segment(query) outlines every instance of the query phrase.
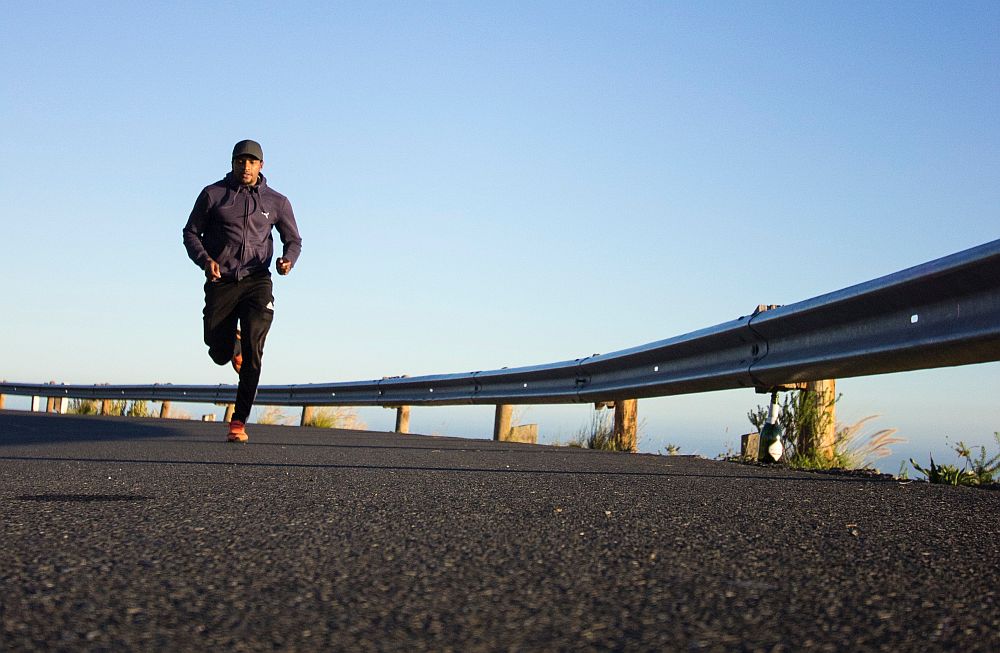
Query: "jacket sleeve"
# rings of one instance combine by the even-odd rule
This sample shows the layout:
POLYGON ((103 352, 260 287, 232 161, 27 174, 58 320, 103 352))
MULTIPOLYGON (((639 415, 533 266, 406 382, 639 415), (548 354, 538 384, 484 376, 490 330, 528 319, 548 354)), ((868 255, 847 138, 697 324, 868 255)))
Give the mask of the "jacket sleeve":
POLYGON ((210 200, 207 192, 203 190, 198 197, 183 230, 183 242, 189 257, 199 268, 203 268, 211 258, 204 246, 202 241, 208 216, 210 200))
POLYGON ((301 251, 301 239, 291 205, 286 197, 279 213, 279 218, 275 225, 283 245, 283 258, 287 259, 294 265, 298 258, 301 251))

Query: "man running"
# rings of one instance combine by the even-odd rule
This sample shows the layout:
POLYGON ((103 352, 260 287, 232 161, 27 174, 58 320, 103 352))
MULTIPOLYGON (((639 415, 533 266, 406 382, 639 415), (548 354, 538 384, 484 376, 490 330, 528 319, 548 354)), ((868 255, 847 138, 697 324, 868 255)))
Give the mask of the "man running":
POLYGON ((248 438, 245 428, 259 384, 264 343, 273 319, 274 303, 269 267, 273 256, 272 227, 278 230, 284 251, 274 264, 279 275, 288 275, 301 252, 301 240, 291 206, 287 198, 268 186, 261 172, 264 163, 261 145, 251 140, 243 140, 236 144, 232 152, 231 171, 225 178, 204 188, 198 197, 183 231, 183 241, 189 256, 205 273, 204 341, 209 346, 209 356, 219 365, 232 364, 239 374, 236 402, 227 438, 230 442, 246 442, 248 438))

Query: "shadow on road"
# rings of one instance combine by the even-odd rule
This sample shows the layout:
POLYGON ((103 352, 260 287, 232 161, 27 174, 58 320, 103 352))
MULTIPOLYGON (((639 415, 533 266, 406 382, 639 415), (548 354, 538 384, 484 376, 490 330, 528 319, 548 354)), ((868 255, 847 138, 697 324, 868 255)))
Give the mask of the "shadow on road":
POLYGON ((178 435, 178 430, 171 427, 169 420, 159 420, 109 416, 85 416, 6 411, 1 411, 0 416, 0 450, 5 446, 39 444, 62 442, 109 441, 156 438, 178 435))

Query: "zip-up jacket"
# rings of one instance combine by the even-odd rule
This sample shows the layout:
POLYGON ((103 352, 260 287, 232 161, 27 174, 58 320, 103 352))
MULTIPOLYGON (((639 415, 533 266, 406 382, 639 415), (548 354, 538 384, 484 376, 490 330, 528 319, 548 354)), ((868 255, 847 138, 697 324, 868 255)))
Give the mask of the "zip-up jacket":
POLYGON ((236 181, 231 173, 223 179, 204 188, 198 197, 183 231, 183 242, 192 261, 203 269, 211 258, 218 262, 222 278, 239 280, 255 272, 269 269, 273 255, 272 227, 277 229, 283 246, 283 257, 295 264, 301 250, 301 240, 291 206, 286 197, 267 186, 265 177, 260 175, 258 184, 249 188, 236 181))

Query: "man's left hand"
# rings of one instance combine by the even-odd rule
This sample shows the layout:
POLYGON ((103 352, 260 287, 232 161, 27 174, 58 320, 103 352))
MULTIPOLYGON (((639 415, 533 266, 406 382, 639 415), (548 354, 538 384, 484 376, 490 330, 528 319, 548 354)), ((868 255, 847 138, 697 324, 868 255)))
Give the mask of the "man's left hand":
POLYGON ((283 257, 277 259, 276 264, 276 269, 279 275, 287 275, 292 268, 292 262, 285 258, 283 257))

